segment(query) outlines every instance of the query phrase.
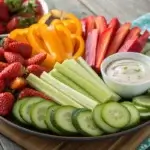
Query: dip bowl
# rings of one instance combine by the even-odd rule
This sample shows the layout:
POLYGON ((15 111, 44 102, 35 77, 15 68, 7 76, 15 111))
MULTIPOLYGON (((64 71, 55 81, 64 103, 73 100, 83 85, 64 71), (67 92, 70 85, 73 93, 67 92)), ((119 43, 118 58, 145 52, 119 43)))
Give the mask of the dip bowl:
MULTIPOLYGON (((132 97, 140 95, 146 92, 150 87, 150 71, 149 74, 149 79, 138 83, 138 82, 133 84, 131 83, 125 82, 121 82, 117 81, 109 76, 107 75, 106 70, 109 65, 115 61, 119 60, 130 59, 141 62, 141 63, 148 64, 149 68, 150 66, 150 57, 147 56, 143 54, 132 52, 120 52, 122 53, 117 53, 112 55, 108 57, 102 62, 101 67, 101 73, 104 81, 110 89, 119 95, 124 98, 132 98, 132 97)), ((149 71, 149 69, 146 70, 149 71)))

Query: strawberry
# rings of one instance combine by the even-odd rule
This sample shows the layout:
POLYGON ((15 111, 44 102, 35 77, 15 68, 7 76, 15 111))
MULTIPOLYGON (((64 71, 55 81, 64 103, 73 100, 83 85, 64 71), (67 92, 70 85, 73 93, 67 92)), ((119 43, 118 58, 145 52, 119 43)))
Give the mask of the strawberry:
POLYGON ((10 32, 15 29, 18 28, 24 28, 30 26, 30 25, 35 23, 36 22, 36 18, 34 17, 28 17, 30 18, 18 16, 14 16, 8 23, 6 29, 7 27, 7 31, 10 32))
POLYGON ((27 83, 26 84, 26 80, 22 77, 18 77, 16 78, 11 82, 10 87, 12 89, 21 89, 25 87, 27 83))
POLYGON ((16 42, 9 43, 6 50, 14 53, 19 53, 22 57, 26 58, 29 58, 31 56, 32 52, 32 47, 28 44, 26 43, 20 42, 14 41, 16 42))
POLYGON ((4 56, 8 64, 9 63, 10 64, 16 62, 21 62, 19 63, 24 64, 25 60, 24 59, 20 54, 9 52, 4 52, 4 56))
POLYGON ((43 8, 39 0, 23 0, 22 7, 20 13, 23 15, 31 16, 32 15, 36 15, 34 14, 42 16, 43 14, 43 8))
POLYGON ((0 47, 0 60, 3 60, 4 58, 4 48, 2 47, 0 47))
POLYGON ((2 22, 0 22, 0 34, 1 34, 5 33, 6 29, 6 28, 2 22))
POLYGON ((34 96, 43 98, 47 100, 52 100, 50 98, 41 92, 35 90, 30 88, 26 88, 22 90, 19 94, 18 98, 21 99, 25 97, 34 97, 34 96))
POLYGON ((26 66, 33 65, 34 64, 38 64, 39 65, 46 59, 47 55, 46 53, 40 53, 36 55, 35 55, 32 57, 26 60, 26 66))
POLYGON ((0 72, 0 79, 12 79, 23 75, 24 73, 24 69, 21 63, 17 62, 16 62, 14 63, 13 63, 9 65, 0 72))
POLYGON ((0 93, 4 91, 5 87, 5 84, 4 80, 0 80, 0 93))
POLYGON ((48 72, 47 68, 44 67, 39 65, 31 65, 27 67, 27 71, 30 73, 32 73, 37 76, 40 76, 44 71, 48 72))
POLYGON ((9 15, 9 11, 7 5, 5 4, 5 0, 0 0, 0 20, 3 21, 7 22, 9 20, 10 16, 9 15))
POLYGON ((3 39, 3 45, 4 49, 7 49, 9 44, 15 42, 17 40, 14 40, 8 37, 7 37, 3 39))
POLYGON ((21 6, 22 2, 22 0, 3 0, 8 8, 10 12, 15 12, 19 10, 21 6))
POLYGON ((0 71, 1 71, 9 65, 9 64, 2 62, 0 62, 0 71))
POLYGON ((3 92, 5 93, 0 93, 0 116, 5 116, 9 114, 10 113, 14 103, 14 96, 9 92, 3 92))

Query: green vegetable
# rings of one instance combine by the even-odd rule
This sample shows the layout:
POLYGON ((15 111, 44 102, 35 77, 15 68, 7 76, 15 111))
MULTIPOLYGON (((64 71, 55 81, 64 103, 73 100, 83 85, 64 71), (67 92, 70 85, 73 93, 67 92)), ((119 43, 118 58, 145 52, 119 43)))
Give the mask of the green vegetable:
POLYGON ((92 99, 95 99, 89 94, 87 93, 89 92, 87 92, 75 83, 71 80, 59 72, 55 69, 54 69, 48 73, 50 74, 55 78, 61 82, 67 85, 77 91, 85 95, 86 96, 87 96, 92 99))
POLYGON ((61 73, 66 76, 71 80, 77 84, 85 90, 91 95, 96 99, 94 100, 100 101, 98 102, 103 102, 107 101, 111 98, 111 94, 110 93, 106 93, 103 89, 103 86, 102 89, 97 89, 94 84, 93 84, 89 82, 84 78, 78 75, 73 71, 69 69, 63 65, 62 65, 58 63, 56 63, 54 67, 61 73))
POLYGON ((62 83, 58 80, 53 77, 49 74, 45 72, 43 72, 40 78, 51 85, 52 86, 59 90, 61 92, 66 95, 72 99, 76 102, 84 107, 91 109, 92 109, 99 103, 82 94, 78 92, 66 85, 62 83))
POLYGON ((36 89, 44 93, 50 97, 57 103, 61 104, 62 105, 69 105, 79 108, 83 107, 77 103, 69 97, 58 90, 54 87, 44 81, 33 74, 30 73, 28 77, 26 79, 29 84, 30 85, 36 89))

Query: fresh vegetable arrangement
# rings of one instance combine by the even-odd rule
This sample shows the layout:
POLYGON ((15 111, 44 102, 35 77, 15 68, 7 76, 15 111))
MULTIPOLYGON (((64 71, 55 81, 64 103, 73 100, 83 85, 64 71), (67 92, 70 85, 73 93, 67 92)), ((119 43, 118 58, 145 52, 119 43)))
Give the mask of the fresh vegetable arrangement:
POLYGON ((25 28, 37 22, 39 22, 38 21, 44 13, 43 8, 40 1, 38 0, 1 0, 0 3, 0 8, 1 12, 0 17, 0 34, 8 33, 17 28, 25 28))
MULTIPOLYGON (((148 120, 150 117, 150 90, 146 91, 144 95, 137 96, 127 100, 123 99, 120 95, 115 93, 103 80, 100 75, 100 66, 104 59, 115 53, 124 52, 133 52, 140 53, 145 45, 150 34, 146 30, 143 35, 140 35, 141 28, 135 27, 130 29, 130 23, 121 24, 117 18, 113 18, 108 24, 104 16, 90 16, 80 20, 73 14, 57 10, 51 10, 48 14, 44 15, 38 22, 25 29, 14 29, 7 38, 4 38, 0 50, 0 115, 6 117, 11 115, 22 124, 34 127, 42 131, 50 131, 54 134, 68 136, 74 135, 93 136, 100 136, 106 134, 111 134, 137 126, 143 120, 148 120)), ((124 67, 126 72, 129 73, 132 71, 124 67)), ((134 69, 134 63, 132 68, 134 69)))

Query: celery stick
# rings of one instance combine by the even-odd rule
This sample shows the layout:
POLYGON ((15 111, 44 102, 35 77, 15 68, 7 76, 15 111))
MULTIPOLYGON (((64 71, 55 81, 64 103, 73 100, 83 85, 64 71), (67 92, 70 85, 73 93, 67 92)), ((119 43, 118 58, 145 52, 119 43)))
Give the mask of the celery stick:
POLYGON ((97 82, 97 83, 101 84, 109 90, 110 93, 111 91, 112 95, 112 100, 113 100, 117 101, 121 99, 121 97, 109 89, 103 81, 97 74, 98 73, 94 73, 96 72, 86 63, 82 57, 79 57, 77 60, 78 64, 80 64, 85 70, 86 68, 86 70, 91 76, 91 78, 94 78, 97 82))
POLYGON ((44 93, 48 96, 52 98, 52 100, 53 100, 57 103, 61 104, 62 105, 69 105, 79 108, 83 108, 82 106, 73 100, 69 97, 58 90, 52 86, 48 84, 33 74, 31 72, 28 77, 26 79, 29 84, 30 85, 39 91, 43 92, 44 93))
POLYGON ((66 76, 74 82, 84 89, 90 94, 98 101, 103 103, 104 102, 108 101, 111 97, 111 94, 110 93, 106 93, 103 89, 99 90, 101 89, 96 88, 94 84, 92 84, 86 80, 82 77, 78 75, 73 71, 69 69, 63 65, 62 65, 57 62, 54 67, 55 68, 61 73, 66 76))
POLYGON ((103 90, 106 94, 110 95, 108 94, 111 94, 111 101, 112 99, 112 93, 109 93, 111 92, 107 89, 109 88, 103 85, 105 84, 101 84, 98 82, 92 77, 91 76, 86 70, 77 63, 74 59, 69 59, 71 60, 66 60, 61 64, 63 65, 77 74, 83 78, 88 82, 89 82, 94 85, 94 86, 100 90, 103 90))
POLYGON ((67 77, 62 74, 55 69, 54 69, 48 73, 50 74, 55 78, 61 82, 65 84, 79 92, 89 97, 89 98, 94 99, 94 98, 83 89, 71 80, 67 77))
POLYGON ((89 109, 91 109, 95 108, 95 106, 99 103, 95 101, 80 93, 66 85, 62 83, 58 80, 53 77, 49 74, 45 72, 43 72, 40 78, 51 85, 52 86, 53 86, 57 89, 61 91, 63 93, 69 97, 70 97, 75 101, 81 105, 89 109))

